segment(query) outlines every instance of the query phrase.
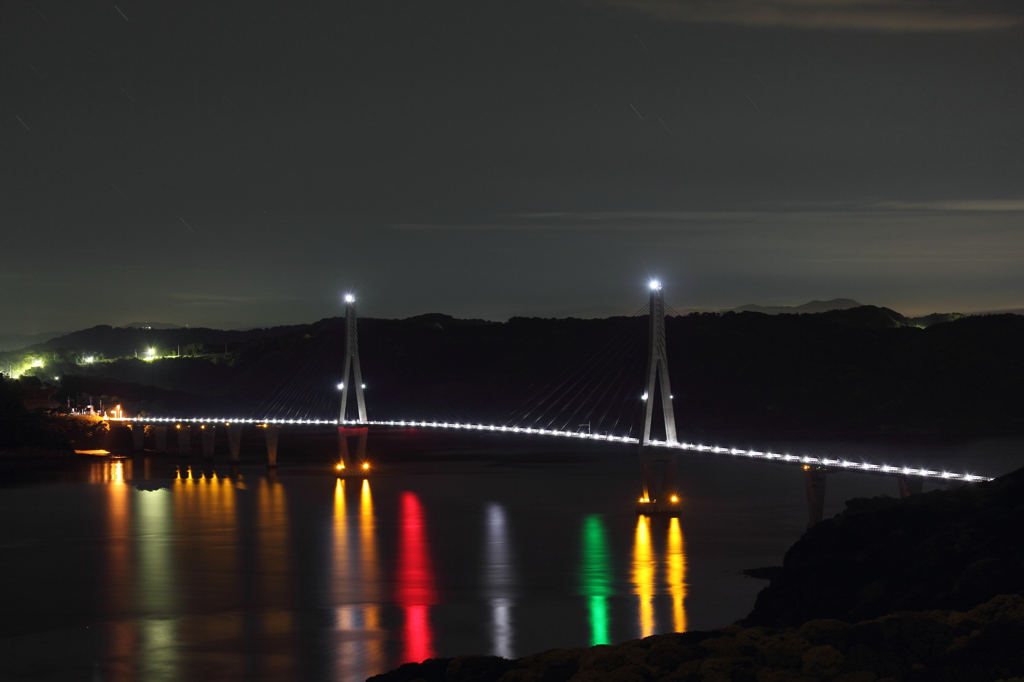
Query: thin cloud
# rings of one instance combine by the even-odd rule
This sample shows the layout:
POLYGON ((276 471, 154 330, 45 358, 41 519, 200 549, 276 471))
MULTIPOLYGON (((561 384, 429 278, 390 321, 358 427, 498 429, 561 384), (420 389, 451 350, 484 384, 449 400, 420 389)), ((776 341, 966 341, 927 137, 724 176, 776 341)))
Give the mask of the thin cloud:
POLYGON ((758 27, 778 27, 817 30, 842 30, 888 32, 978 32, 1004 29, 1020 25, 1023 21, 1021 16, 996 10, 987 11, 976 2, 901 0, 602 0, 605 4, 647 14, 661 21, 744 25, 758 27))
POLYGON ((920 202, 880 202, 877 206, 884 210, 907 211, 952 212, 1024 212, 1024 199, 1010 199, 1006 200, 963 200, 920 202))
POLYGON ((175 301, 177 305, 206 306, 220 306, 254 304, 281 301, 294 300, 294 297, 286 296, 250 296, 205 294, 175 293, 168 296, 175 301))

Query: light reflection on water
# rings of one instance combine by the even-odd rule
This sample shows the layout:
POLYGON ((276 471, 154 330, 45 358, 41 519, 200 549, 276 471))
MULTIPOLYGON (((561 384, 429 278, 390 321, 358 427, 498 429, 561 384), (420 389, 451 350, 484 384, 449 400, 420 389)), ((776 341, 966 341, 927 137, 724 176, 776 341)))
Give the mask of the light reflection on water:
POLYGON ((682 529, 678 518, 653 518, 637 516, 633 554, 632 581, 638 604, 638 630, 636 636, 641 638, 664 632, 681 632, 686 630, 686 559, 682 529), (671 601, 666 604, 657 598, 662 595, 668 595, 671 601), (656 544, 664 539, 660 550, 656 544))
MULTIPOLYGON (((296 570, 287 489, 274 474, 224 476, 184 465, 176 467, 168 489, 137 490, 131 485, 132 461, 97 462, 90 480, 107 485, 108 551, 105 594, 108 614, 121 619, 110 625, 106 669, 111 680, 182 678, 190 666, 202 668, 215 660, 218 674, 229 680, 271 672, 280 679, 302 679, 305 675, 297 660, 303 628, 295 621, 295 577, 309 572, 296 570), (249 651, 211 656, 198 653, 201 648, 240 647, 249 651), (270 646, 252 648, 254 640, 270 646)), ((324 574, 331 617, 325 657, 330 680, 360 680, 404 662, 422 660, 438 655, 432 609, 443 601, 432 551, 429 511, 419 495, 406 489, 397 495, 397 514, 382 526, 375 510, 372 482, 365 479, 336 479, 330 502, 328 564, 314 569, 324 574), (381 543, 393 549, 382 557, 381 543)), ((632 545, 631 592, 638 604, 636 637, 685 627, 685 559, 680 521, 638 517, 632 545), (656 596, 671 594, 671 617, 656 621, 656 596)), ((493 502, 483 505, 478 595, 487 608, 487 619, 476 626, 489 638, 482 652, 511 658, 526 653, 515 648, 517 627, 531 627, 514 619, 516 602, 521 598, 508 506, 493 502)), ((613 609, 610 599, 617 594, 616 565, 605 515, 591 513, 580 520, 579 582, 573 589, 585 598, 590 645, 612 642, 613 609)))
POLYGON ((491 607, 491 654, 509 658, 514 657, 512 611, 515 595, 515 577, 505 510, 501 504, 491 503, 486 506, 486 527, 483 583, 484 587, 483 595, 491 607))
POLYGON ((580 591, 588 600, 589 618, 591 635, 590 645, 606 644, 611 642, 609 626, 609 607, 608 598, 615 594, 612 575, 612 565, 605 524, 601 515, 589 515, 584 520, 582 530, 582 552, 583 556, 580 591))
POLYGON ((405 621, 403 631, 403 661, 421 661, 434 656, 434 637, 430 619, 430 606, 438 602, 435 587, 435 581, 426 530, 424 509, 417 495, 407 490, 401 493, 400 546, 395 591, 396 602, 403 608, 405 621))
MULTIPOLYGON (((738 576, 739 569, 775 564, 804 528, 806 513, 801 472, 764 467, 747 477, 748 463, 694 460, 684 475, 684 515, 680 518, 636 517, 632 512, 634 463, 573 465, 562 472, 542 466, 464 472, 461 462, 432 477, 399 471, 368 480, 284 469, 279 477, 259 466, 232 469, 148 459, 95 461, 80 482, 0 490, 0 513, 9 517, 35 504, 34 524, 11 524, 0 530, 0 544, 18 548, 19 561, 0 564, 0 579, 45 592, 41 599, 15 595, 0 657, 0 679, 5 677, 4 656, 30 656, 18 647, 19 637, 49 637, 51 650, 63 650, 65 633, 86 620, 97 655, 74 661, 94 679, 361 680, 410 660, 477 653, 516 657, 553 647, 599 644, 663 632, 725 625, 748 611, 761 584, 738 576), (55 556, 68 558, 54 570, 55 556)), ((830 479, 830 493, 843 487, 857 495, 895 494, 890 480, 847 476, 830 479)))

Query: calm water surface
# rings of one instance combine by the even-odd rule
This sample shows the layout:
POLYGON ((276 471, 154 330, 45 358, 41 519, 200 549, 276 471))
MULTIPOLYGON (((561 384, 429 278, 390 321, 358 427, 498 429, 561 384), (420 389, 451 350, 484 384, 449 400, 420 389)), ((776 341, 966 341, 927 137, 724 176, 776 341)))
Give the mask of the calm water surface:
MULTIPOLYGON (((550 449, 499 451, 382 465, 370 479, 338 479, 324 463, 288 463, 285 449, 276 475, 255 463, 234 470, 166 457, 90 461, 46 482, 8 476, 0 493, 3 600, 0 647, 0 680, 361 680, 410 660, 474 653, 514 657, 550 648, 620 641, 662 632, 720 627, 746 615, 763 583, 741 575, 743 569, 777 564, 807 524, 802 472, 782 465, 699 456, 682 459, 684 513, 679 519, 637 517, 632 509, 639 490, 635 460, 622 450, 569 452, 550 449)), ((1021 443, 1001 441, 910 453, 918 459, 994 475, 1020 466, 1021 443)), ((826 517, 840 511, 846 498, 898 493, 894 479, 848 473, 829 477, 826 517)))

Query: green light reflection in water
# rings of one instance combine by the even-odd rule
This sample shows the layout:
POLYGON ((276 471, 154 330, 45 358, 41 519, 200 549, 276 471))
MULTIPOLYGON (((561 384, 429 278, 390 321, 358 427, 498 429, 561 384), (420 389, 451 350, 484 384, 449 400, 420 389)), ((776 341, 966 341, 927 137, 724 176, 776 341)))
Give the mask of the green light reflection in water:
POLYGON ((611 558, 607 534, 602 515, 592 514, 584 518, 582 530, 583 558, 581 574, 581 592, 587 599, 591 631, 591 645, 607 644, 611 642, 609 608, 607 598, 613 594, 611 558))

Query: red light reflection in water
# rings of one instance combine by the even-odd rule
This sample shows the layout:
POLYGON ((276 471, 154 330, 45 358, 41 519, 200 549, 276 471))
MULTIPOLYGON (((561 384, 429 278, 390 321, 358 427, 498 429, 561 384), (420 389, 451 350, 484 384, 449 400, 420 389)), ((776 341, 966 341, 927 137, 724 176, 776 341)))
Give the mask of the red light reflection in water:
POLYGON ((403 492, 401 497, 400 538, 400 550, 396 589, 396 600, 405 613, 403 662, 420 661, 433 657, 432 641, 433 637, 429 619, 429 605, 437 603, 434 574, 430 561, 423 510, 418 498, 413 492, 403 492))

